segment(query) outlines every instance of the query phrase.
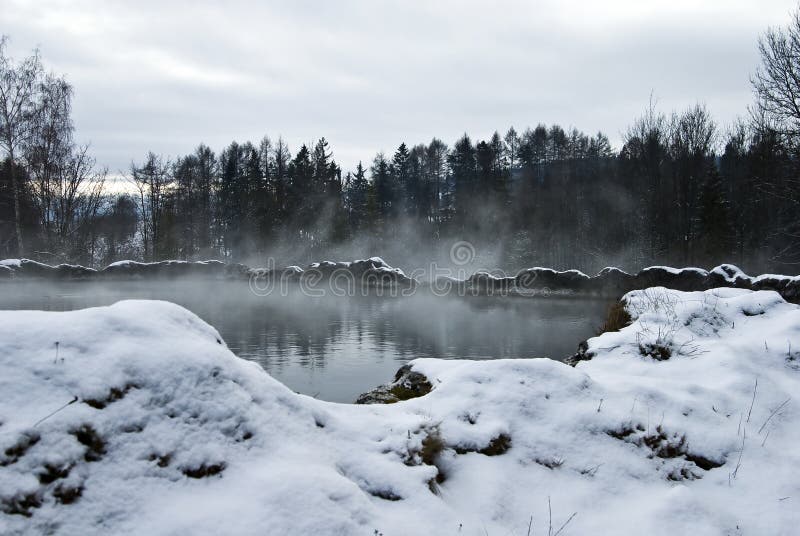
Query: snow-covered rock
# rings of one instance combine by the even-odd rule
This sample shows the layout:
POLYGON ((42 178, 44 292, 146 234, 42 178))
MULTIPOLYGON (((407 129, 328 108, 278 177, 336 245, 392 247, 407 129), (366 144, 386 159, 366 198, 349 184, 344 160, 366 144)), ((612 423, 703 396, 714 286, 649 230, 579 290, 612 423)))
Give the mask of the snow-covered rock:
POLYGON ((630 274, 617 268, 605 268, 591 277, 577 270, 558 271, 539 267, 522 270, 513 277, 501 272, 479 271, 468 277, 460 273, 458 278, 432 272, 419 279, 405 274, 401 269, 392 267, 379 257, 341 262, 327 261, 312 263, 305 269, 296 266, 260 268, 251 268, 243 264, 213 260, 192 262, 173 260, 146 263, 126 260, 113 263, 100 270, 67 264, 52 266, 26 259, 0 259, 0 281, 17 279, 78 280, 112 279, 193 278, 205 280, 249 280, 258 286, 271 282, 300 284, 314 292, 321 291, 338 293, 350 289, 390 288, 409 292, 420 288, 438 295, 502 295, 531 296, 557 294, 597 295, 617 298, 632 290, 660 286, 686 291, 725 287, 776 291, 789 301, 800 302, 800 276, 766 274, 752 277, 733 265, 723 264, 709 271, 698 268, 647 267, 635 274, 630 274))
POLYGON ((590 282, 589 276, 577 270, 558 271, 548 268, 535 267, 524 270, 517 274, 516 279, 516 283, 519 288, 527 289, 540 288, 549 288, 553 290, 565 288, 576 291, 584 291, 590 282))
POLYGON ((27 259, 6 259, 0 261, 0 271, 4 272, 8 278, 20 275, 28 277, 59 280, 60 279, 69 279, 74 280, 91 278, 97 274, 96 270, 82 266, 69 264, 50 265, 27 259))
POLYGON ((266 280, 299 283, 308 287, 329 290, 331 282, 348 283, 354 288, 394 287, 412 289, 416 287, 416 281, 398 268, 394 268, 378 257, 345 262, 325 261, 311 264, 305 270, 297 266, 290 266, 283 268, 251 268, 241 263, 226 263, 218 260, 194 261, 171 260, 154 262, 140 262, 128 260, 114 262, 100 270, 73 265, 64 264, 53 266, 26 259, 8 259, 0 261, 0 280, 23 279, 57 280, 62 279, 93 279, 130 280, 186 278, 205 280, 236 280, 262 282, 266 280))
POLYGON ((69 312, 0 311, 0 534, 387 534, 518 534, 555 532, 567 522, 560 534, 795 534, 799 523, 800 412, 800 307, 786 303, 776 292, 724 289, 685 293, 658 288, 629 293, 625 298, 632 324, 587 341, 590 358, 574 367, 546 359, 479 361, 416 360, 409 369, 427 378, 432 388, 427 395, 388 405, 348 405, 328 403, 295 394, 252 363, 233 356, 214 329, 180 306, 158 301, 127 301, 108 307, 69 312))
POLYGON ((479 290, 488 292, 495 291, 507 291, 513 288, 515 284, 515 279, 512 277, 505 277, 487 272, 483 271, 479 271, 469 277, 466 281, 471 287, 479 290))
POLYGON ((191 262, 176 260, 161 261, 148 263, 125 260, 110 264, 98 273, 100 278, 122 279, 170 278, 187 277, 214 279, 241 279, 246 280, 249 276, 250 270, 246 265, 235 263, 226 263, 216 260, 199 261, 191 262))

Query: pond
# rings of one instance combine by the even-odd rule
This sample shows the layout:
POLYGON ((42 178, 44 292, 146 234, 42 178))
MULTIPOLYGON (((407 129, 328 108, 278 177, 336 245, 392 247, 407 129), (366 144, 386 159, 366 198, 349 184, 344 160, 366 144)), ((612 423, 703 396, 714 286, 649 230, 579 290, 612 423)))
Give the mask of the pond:
POLYGON ((0 286, 0 309, 64 311, 111 304, 122 299, 163 299, 182 305, 216 328, 232 351, 243 358, 257 362, 274 377, 295 391, 329 401, 352 402, 362 393, 391 379, 398 368, 408 361, 420 357, 452 359, 486 359, 548 357, 559 360, 574 353, 579 342, 591 336, 602 322, 608 303, 602 300, 539 296, 531 298, 492 297, 437 297, 423 291, 404 297, 311 297, 300 294, 258 296, 249 291, 247 283, 227 282, 148 281, 104 283, 66 282, 57 284, 31 283, 7 283, 0 286))

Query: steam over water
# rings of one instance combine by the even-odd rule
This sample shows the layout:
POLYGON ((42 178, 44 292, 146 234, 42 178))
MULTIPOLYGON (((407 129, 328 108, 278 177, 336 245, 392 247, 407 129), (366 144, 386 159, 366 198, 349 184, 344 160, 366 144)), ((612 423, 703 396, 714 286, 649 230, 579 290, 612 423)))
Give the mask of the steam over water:
MULTIPOLYGON (((411 297, 309 297, 293 291, 290 295, 255 296, 242 282, 161 282, 70 283, 49 284, 31 283, 0 285, 0 309, 33 309, 59 311, 111 304, 122 299, 159 299, 171 301, 188 308, 219 331, 230 349, 241 357, 257 362, 272 375, 295 391, 329 401, 352 402, 361 393, 389 380, 401 365, 414 358, 479 359, 546 357, 561 359, 575 352, 578 342, 591 336, 602 321, 607 303, 603 301, 567 298, 437 297, 422 291, 411 297)), ((178 333, 175 344, 181 344, 178 333)))

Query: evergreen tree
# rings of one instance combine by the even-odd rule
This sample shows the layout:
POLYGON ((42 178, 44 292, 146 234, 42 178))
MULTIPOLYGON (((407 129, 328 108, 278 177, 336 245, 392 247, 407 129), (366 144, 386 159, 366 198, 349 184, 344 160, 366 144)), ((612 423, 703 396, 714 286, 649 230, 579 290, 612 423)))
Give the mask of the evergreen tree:
POLYGON ((700 191, 697 211, 699 256, 702 261, 710 263, 726 258, 731 254, 732 244, 732 227, 730 209, 726 189, 721 176, 715 167, 711 167, 708 172, 700 191))
POLYGON ((458 228, 463 228, 469 216, 470 206, 476 192, 477 174, 476 151, 468 135, 464 134, 456 143, 448 158, 450 170, 454 185, 454 210, 458 228))

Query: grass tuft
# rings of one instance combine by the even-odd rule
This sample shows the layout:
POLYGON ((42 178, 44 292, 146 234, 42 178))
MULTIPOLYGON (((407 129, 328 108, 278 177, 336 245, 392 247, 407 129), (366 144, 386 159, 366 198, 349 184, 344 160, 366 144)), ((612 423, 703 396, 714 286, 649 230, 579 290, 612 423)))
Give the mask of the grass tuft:
POLYGON ((608 308, 604 322, 597 330, 597 335, 600 335, 606 332, 618 331, 631 324, 632 319, 626 308, 626 304, 623 299, 611 304, 608 308))

